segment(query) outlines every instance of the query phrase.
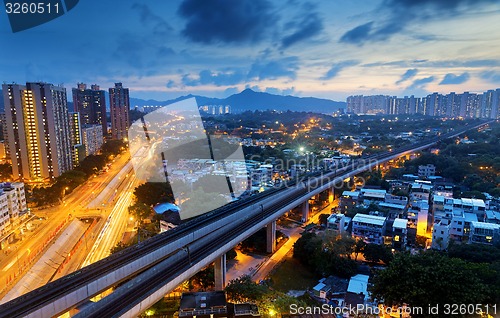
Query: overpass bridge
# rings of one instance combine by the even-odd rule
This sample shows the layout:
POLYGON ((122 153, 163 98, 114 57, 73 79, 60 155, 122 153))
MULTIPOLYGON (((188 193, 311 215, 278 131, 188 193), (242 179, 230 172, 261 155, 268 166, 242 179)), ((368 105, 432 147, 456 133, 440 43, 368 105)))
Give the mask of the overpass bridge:
POLYGON ((274 251, 275 221, 286 212, 300 205, 306 218, 309 210, 308 199, 324 191, 331 191, 335 183, 373 168, 380 164, 407 154, 425 149, 444 139, 454 137, 470 129, 478 128, 486 123, 472 127, 467 126, 454 132, 389 152, 372 156, 335 171, 321 171, 306 175, 304 179, 279 188, 275 188, 243 200, 236 201, 193 219, 173 229, 81 269, 0 306, 0 317, 51 317, 63 313, 114 286, 128 280, 111 294, 98 302, 89 304, 74 317, 136 317, 184 281, 206 266, 215 261, 216 288, 222 288, 225 283, 225 253, 240 242, 266 225, 268 232, 268 251, 274 251))

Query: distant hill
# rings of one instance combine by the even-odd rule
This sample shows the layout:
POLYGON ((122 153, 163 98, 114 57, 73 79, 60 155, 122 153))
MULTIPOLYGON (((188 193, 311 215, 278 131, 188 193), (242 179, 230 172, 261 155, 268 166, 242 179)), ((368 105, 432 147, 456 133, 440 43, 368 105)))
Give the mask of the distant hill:
POLYGON ((311 97, 301 97, 276 95, 262 92, 256 92, 250 89, 246 89, 238 94, 234 94, 224 99, 212 98, 196 95, 189 95, 166 101, 146 100, 134 98, 130 98, 130 103, 131 107, 148 105, 155 106, 162 106, 171 104, 188 98, 195 97, 199 105, 230 105, 233 111, 256 110, 279 110, 284 111, 288 110, 297 111, 328 112, 333 112, 346 107, 346 103, 327 99, 323 99, 311 97))
MULTIPOLYGON (((333 112, 346 107, 346 102, 336 101, 311 97, 301 97, 276 95, 262 92, 256 92, 250 89, 246 89, 238 94, 234 94, 224 99, 193 95, 182 96, 175 99, 164 101, 139 99, 131 97, 130 102, 131 107, 151 105, 152 106, 164 106, 189 98, 195 97, 197 101, 198 105, 230 105, 234 112, 249 110, 267 110, 271 109, 284 111, 288 110, 295 111, 307 111, 327 113, 333 112)), ((4 110, 2 90, 0 88, 0 112, 4 110)), ((74 110, 72 101, 68 101, 68 107, 70 111, 74 110)), ((106 91, 106 101, 107 107, 109 110, 109 98, 106 91)))

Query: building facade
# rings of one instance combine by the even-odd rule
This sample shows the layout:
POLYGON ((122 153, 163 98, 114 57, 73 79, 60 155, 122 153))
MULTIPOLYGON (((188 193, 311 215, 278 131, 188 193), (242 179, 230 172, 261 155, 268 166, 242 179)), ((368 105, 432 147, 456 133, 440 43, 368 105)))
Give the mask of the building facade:
POLYGON ((111 126, 111 135, 113 139, 122 139, 127 137, 128 128, 130 127, 129 112, 130 105, 129 98, 129 92, 128 88, 123 87, 122 83, 115 83, 115 87, 109 89, 110 106, 111 126))
POLYGON ((86 84, 82 83, 78 83, 77 88, 73 88, 72 91, 73 95, 74 111, 80 113, 82 125, 101 125, 104 133, 107 134, 107 126, 105 92, 97 85, 91 85, 90 89, 87 88, 86 84))
POLYGON ((67 104, 66 88, 52 84, 39 82, 35 83, 30 82, 25 85, 11 84, 3 84, 3 89, 5 109, 5 115, 8 128, 7 132, 12 164, 13 176, 14 180, 24 180, 30 182, 49 181, 73 168, 70 122, 67 104))
POLYGON ((386 217, 371 215, 357 213, 352 220, 352 235, 353 237, 361 239, 367 243, 382 244, 384 243, 384 238, 386 226, 386 217))
POLYGON ((27 212, 27 204, 25 194, 24 184, 19 182, 9 183, 5 182, 0 184, 0 236, 4 235, 9 226, 18 222, 20 215, 21 215, 27 212))
POLYGON ((101 148, 104 142, 102 126, 100 125, 84 125, 81 130, 82 132, 82 141, 85 146, 85 156, 93 155, 97 153, 101 148))

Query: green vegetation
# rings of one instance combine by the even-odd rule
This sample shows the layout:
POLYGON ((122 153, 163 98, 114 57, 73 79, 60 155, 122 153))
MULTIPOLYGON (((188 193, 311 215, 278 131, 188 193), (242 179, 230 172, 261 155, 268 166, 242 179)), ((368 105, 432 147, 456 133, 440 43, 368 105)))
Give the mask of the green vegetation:
POLYGON ((149 206, 141 202, 140 202, 128 207, 128 210, 131 215, 141 224, 143 223, 145 219, 150 218, 153 213, 153 209, 149 206))
MULTIPOLYGON (((398 253, 386 269, 377 271, 369 287, 374 298, 388 305, 401 305, 405 303, 412 307, 428 308, 429 304, 435 305, 439 303, 441 310, 445 304, 498 304, 500 300, 500 266, 496 263, 474 263, 456 258, 452 258, 434 251, 428 251, 415 255, 398 253)), ((441 315, 429 315, 424 313, 423 317, 449 317, 441 311, 441 315)))
POLYGON ((137 203, 141 203, 149 206, 153 206, 159 203, 169 202, 173 203, 174 202, 171 188, 169 184, 165 182, 147 182, 140 185, 135 188, 134 193, 137 203))
POLYGON ((369 262, 378 263, 383 262, 384 264, 388 264, 392 261, 393 257, 392 253, 391 248, 385 245, 373 244, 366 244, 363 249, 362 253, 365 260, 369 262))
POLYGON ((245 302, 256 303, 261 314, 266 317, 275 315, 277 313, 289 313, 290 304, 296 304, 299 306, 306 306, 304 300, 295 298, 278 291, 274 291, 263 285, 259 285, 252 281, 250 276, 247 275, 236 279, 231 280, 225 289, 228 301, 239 302, 245 302))
POLYGON ((419 164, 420 165, 432 164, 436 166, 436 174, 453 181, 457 187, 455 189, 454 197, 466 197, 485 198, 483 192, 486 192, 495 197, 500 197, 500 148, 500 124, 493 124, 490 130, 484 130, 481 132, 474 131, 467 133, 467 137, 475 143, 457 143, 457 140, 448 140, 441 142, 438 146, 440 150, 438 154, 424 153, 419 157, 413 160, 405 162, 404 167, 391 169, 385 177, 388 179, 401 178, 403 174, 417 174, 419 164))
POLYGON ((297 259, 292 257, 291 253, 284 258, 282 262, 271 276, 270 284, 274 289, 285 293, 291 290, 304 290, 316 284, 317 282, 318 276, 313 273, 310 269, 306 267, 297 259))
POLYGON ((303 265, 314 271, 317 275, 325 276, 334 275, 342 277, 351 277, 357 272, 357 262, 350 257, 354 251, 355 240, 350 237, 335 237, 325 233, 323 236, 319 236, 314 233, 305 233, 294 245, 294 250, 293 257, 300 261, 303 265))
POLYGON ((1 164, 0 165, 0 180, 3 181, 12 180, 12 168, 11 164, 5 163, 1 164))

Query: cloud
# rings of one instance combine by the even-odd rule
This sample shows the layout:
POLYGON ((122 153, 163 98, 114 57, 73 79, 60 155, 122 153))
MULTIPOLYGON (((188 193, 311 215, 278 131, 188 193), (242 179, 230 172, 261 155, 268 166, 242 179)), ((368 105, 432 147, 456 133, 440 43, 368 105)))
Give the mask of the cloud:
POLYGON ((257 85, 253 85, 253 86, 249 84, 246 84, 245 87, 245 89, 250 89, 254 91, 255 92, 262 92, 262 89, 257 85))
POLYGON ((360 62, 356 60, 347 60, 337 63, 333 64, 333 66, 329 69, 325 75, 320 78, 322 80, 329 80, 335 77, 344 69, 348 67, 354 66, 359 64, 360 62))
MULTIPOLYGON (((481 8, 482 5, 498 4, 497 0, 391 0, 385 0, 379 8, 375 10, 376 20, 357 26, 343 34, 339 40, 339 42, 361 45, 367 42, 371 42, 386 41, 394 35, 403 32, 413 23, 417 22, 421 24, 429 21, 451 17, 455 17, 469 13, 475 9, 481 8)), ((418 35, 423 40, 435 40, 434 35, 418 35)))
POLYGON ((282 39, 281 48, 287 48, 297 43, 308 39, 320 34, 324 27, 322 19, 318 16, 317 12, 312 12, 310 11, 313 7, 305 3, 305 7, 309 9, 309 13, 302 16, 299 22, 288 25, 290 27, 294 27, 295 31, 291 34, 286 36, 282 39))
POLYGON ((224 96, 228 96, 239 93, 240 89, 239 91, 238 87, 229 87, 224 90, 224 96))
POLYGON ((278 18, 273 12, 273 8, 267 0, 215 0, 211 1, 199 0, 184 0, 179 7, 178 12, 180 16, 186 19, 186 24, 181 33, 191 41, 205 44, 222 43, 254 43, 259 41, 265 37, 274 26, 278 18))
POLYGON ((424 86, 434 81, 434 76, 430 76, 430 77, 423 78, 414 80, 412 84, 408 87, 407 86, 407 90, 413 90, 420 89, 424 88, 424 86))
POLYGON ((161 17, 153 13, 149 7, 145 4, 139 3, 135 3, 131 6, 133 10, 139 13, 141 23, 145 26, 152 27, 154 35, 165 35, 169 33, 173 30, 171 26, 161 17))
POLYGON ((495 71, 491 70, 493 71, 485 71, 480 74, 480 77, 483 79, 493 83, 500 83, 500 72, 495 71))
POLYGON ((408 69, 395 84, 398 85, 414 77, 418 72, 418 70, 416 69, 408 69))
POLYGON ((289 88, 283 89, 272 87, 266 87, 265 92, 270 94, 279 95, 291 95, 295 93, 295 87, 291 87, 289 88))
POLYGON ((231 68, 215 71, 206 69, 201 71, 196 75, 184 74, 181 81, 183 85, 188 86, 212 85, 221 86, 236 85, 248 81, 274 80, 281 78, 296 79, 296 73, 299 67, 299 62, 298 58, 294 56, 279 59, 261 58, 253 63, 248 70, 231 68))
POLYGON ((173 88, 175 86, 175 82, 173 80, 169 80, 166 85, 167 88, 173 88))
POLYGON ((482 59, 478 60, 415 60, 405 60, 389 61, 368 63, 361 66, 366 67, 393 66, 402 67, 410 67, 416 64, 420 67, 439 68, 472 68, 495 67, 500 66, 500 60, 490 59, 482 59))
POLYGON ((367 40, 368 39, 370 35, 370 31, 372 30, 373 22, 374 21, 372 21, 361 25, 360 25, 348 31, 340 38, 339 42, 343 43, 360 44, 367 40))
POLYGON ((197 78, 193 78, 187 74, 182 77, 182 83, 187 86, 195 86, 212 84, 217 86, 234 85, 242 82, 246 79, 246 74, 238 70, 231 70, 219 72, 213 72, 209 70, 203 70, 198 74, 197 78))
POLYGON ((451 85, 460 84, 464 83, 469 80, 470 76, 470 74, 466 72, 465 72, 460 75, 456 75, 452 73, 450 73, 446 74, 442 81, 438 84, 441 85, 451 85))
POLYGON ((271 60, 263 59, 259 60, 252 64, 251 68, 248 75, 249 79, 256 79, 260 80, 269 79, 276 79, 282 77, 292 79, 296 79, 296 72, 299 67, 299 61, 297 57, 292 56, 276 60, 271 60))

